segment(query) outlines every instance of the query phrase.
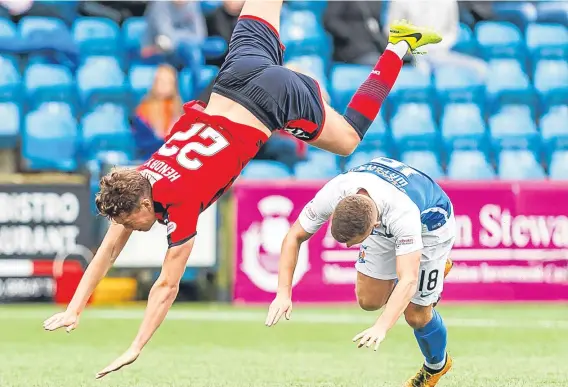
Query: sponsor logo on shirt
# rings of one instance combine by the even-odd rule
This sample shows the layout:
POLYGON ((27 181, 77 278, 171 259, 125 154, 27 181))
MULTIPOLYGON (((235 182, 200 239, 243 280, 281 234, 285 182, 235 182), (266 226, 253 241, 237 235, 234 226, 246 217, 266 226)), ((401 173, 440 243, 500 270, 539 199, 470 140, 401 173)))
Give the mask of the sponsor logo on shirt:
POLYGON ((414 244, 414 238, 410 237, 408 238, 401 238, 397 240, 396 244, 397 248, 401 246, 410 245, 414 244))
POLYGON ((167 235, 169 235, 175 231, 177 227, 177 224, 174 222, 167 222, 167 235))
POLYGON ((313 221, 317 220, 317 216, 314 210, 311 205, 312 203, 311 201, 306 207, 306 211, 305 211, 307 218, 313 221))

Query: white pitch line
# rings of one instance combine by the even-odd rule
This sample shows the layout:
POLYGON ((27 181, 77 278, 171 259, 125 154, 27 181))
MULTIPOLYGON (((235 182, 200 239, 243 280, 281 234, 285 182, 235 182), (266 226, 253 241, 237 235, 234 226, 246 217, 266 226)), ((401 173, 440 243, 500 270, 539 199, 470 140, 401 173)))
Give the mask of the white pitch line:
MULTIPOLYGON (((266 316, 266 312, 237 310, 231 311, 201 310, 190 311, 186 310, 171 310, 167 317, 168 320, 204 321, 211 322, 251 322, 263 325, 266 316)), ((443 318, 446 325, 452 327, 477 328, 511 328, 534 329, 551 329, 568 330, 568 320, 538 320, 522 322, 496 319, 460 318, 443 318)), ((296 310, 292 316, 292 322, 311 324, 371 324, 376 315, 360 316, 362 315, 342 313, 338 314, 306 312, 296 310)), ((99 309, 97 310, 87 310, 84 314, 85 318, 116 320, 140 320, 143 316, 143 310, 133 310, 99 309)), ((23 319, 37 319, 42 321, 49 316, 48 312, 2 308, 0 312, 0 320, 23 319)), ((402 318, 397 324, 404 324, 402 318)))

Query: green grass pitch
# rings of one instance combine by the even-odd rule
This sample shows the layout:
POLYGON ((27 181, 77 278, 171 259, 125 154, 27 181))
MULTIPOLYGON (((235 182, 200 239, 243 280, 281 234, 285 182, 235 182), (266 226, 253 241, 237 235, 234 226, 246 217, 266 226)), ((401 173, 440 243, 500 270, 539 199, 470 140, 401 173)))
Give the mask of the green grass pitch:
MULTIPOLYGON (((50 333, 42 331, 42 321, 56 310, 52 307, 36 306, 0 306, 0 387, 69 387, 90 386, 135 387, 190 386, 201 387, 257 387, 312 386, 316 387, 399 386, 420 367, 422 358, 411 330, 401 321, 389 334, 377 352, 357 348, 351 340, 353 336, 371 324, 376 314, 361 311, 353 307, 322 308, 297 306, 291 319, 271 328, 264 327, 265 308, 234 307, 218 305, 176 305, 154 338, 134 364, 99 381, 94 380, 94 375, 127 348, 135 334, 142 314, 142 307, 136 306, 108 309, 91 308, 83 314, 79 328, 69 336, 63 331, 50 333)), ((454 359, 454 369, 440 382, 439 387, 568 387, 568 305, 484 305, 456 306, 443 304, 438 307, 448 326, 449 336, 449 350, 454 359)))

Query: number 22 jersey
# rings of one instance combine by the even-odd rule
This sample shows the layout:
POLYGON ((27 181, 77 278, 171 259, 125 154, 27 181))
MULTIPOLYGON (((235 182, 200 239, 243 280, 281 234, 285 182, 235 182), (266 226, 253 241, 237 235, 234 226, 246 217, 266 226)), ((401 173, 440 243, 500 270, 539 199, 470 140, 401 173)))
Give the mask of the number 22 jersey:
POLYGON ((147 161, 138 168, 139 172, 147 178, 152 185, 152 194, 156 215, 159 222, 167 226, 168 243, 170 247, 182 244, 196 235, 197 222, 199 215, 219 198, 234 182, 244 167, 256 154, 268 137, 262 132, 254 128, 233 122, 223 116, 211 116, 203 112, 204 105, 196 100, 184 105, 184 114, 173 127, 163 146, 147 161))

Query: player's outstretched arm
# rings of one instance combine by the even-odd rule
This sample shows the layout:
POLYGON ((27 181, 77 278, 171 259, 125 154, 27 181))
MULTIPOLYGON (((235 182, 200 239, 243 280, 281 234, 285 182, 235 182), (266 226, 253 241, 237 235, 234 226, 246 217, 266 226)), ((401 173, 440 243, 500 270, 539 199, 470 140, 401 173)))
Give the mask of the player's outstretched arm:
POLYGON ((141 351, 164 320, 178 293, 179 287, 179 283, 185 270, 188 259, 194 244, 194 237, 182 245, 171 247, 168 251, 164 260, 161 273, 152 288, 149 294, 147 307, 144 316, 143 320, 136 337, 128 350, 107 367, 97 374, 95 378, 99 379, 110 373, 118 370, 125 366, 130 364, 136 360, 141 351))
POLYGON ((375 352, 379 345, 384 339, 387 332, 391 329, 407 307, 416 291, 417 286, 421 255, 421 249, 410 253, 397 256, 397 272, 398 282, 389 298, 384 311, 372 327, 360 333, 353 338, 354 342, 359 341, 358 347, 369 347, 374 346, 375 352))
POLYGON ((43 322, 44 329, 51 331, 64 327, 70 332, 77 327, 78 323, 79 317, 95 288, 106 274, 117 258, 127 242, 132 232, 121 225, 117 224, 111 224, 96 254, 85 272, 73 297, 65 312, 58 313, 43 322))
POLYGON ((309 239, 313 235, 304 230, 298 219, 290 229, 283 241, 281 252, 281 257, 279 263, 278 285, 277 296, 270 306, 268 314, 265 323, 266 326, 271 326, 276 324, 284 314, 287 319, 290 319, 292 308, 291 296, 292 292, 292 284, 294 272, 297 264, 301 244, 309 239))

